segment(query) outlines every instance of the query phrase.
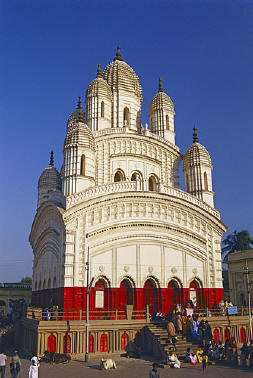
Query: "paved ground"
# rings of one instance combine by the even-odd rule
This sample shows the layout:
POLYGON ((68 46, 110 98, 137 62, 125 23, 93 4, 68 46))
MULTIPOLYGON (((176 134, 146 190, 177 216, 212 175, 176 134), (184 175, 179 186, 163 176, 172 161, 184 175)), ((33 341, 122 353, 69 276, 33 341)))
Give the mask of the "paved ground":
MULTIPOLYGON (((39 378, 80 378, 101 377, 140 378, 148 378, 152 362, 147 360, 140 360, 121 358, 115 358, 117 366, 117 370, 102 371, 98 370, 99 359, 93 359, 87 364, 81 361, 72 361, 68 364, 52 365, 42 363, 39 371, 39 378)), ((251 371, 240 369, 234 369, 224 366, 208 366, 204 374, 205 377, 226 378, 253 377, 253 372, 251 371)), ((200 366, 190 366, 186 363, 182 369, 171 369, 167 367, 160 369, 161 378, 170 377, 177 377, 190 378, 203 377, 203 373, 200 366)), ((28 378, 28 372, 29 360, 22 360, 22 369, 19 378, 28 378)), ((9 369, 6 374, 5 378, 10 378, 9 369)))

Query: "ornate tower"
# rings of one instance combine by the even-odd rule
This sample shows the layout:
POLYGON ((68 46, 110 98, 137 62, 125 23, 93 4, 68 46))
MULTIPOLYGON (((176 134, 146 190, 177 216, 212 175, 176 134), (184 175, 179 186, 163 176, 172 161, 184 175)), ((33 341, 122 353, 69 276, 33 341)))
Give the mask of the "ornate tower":
POLYGON ((96 78, 92 81, 87 90, 85 99, 86 107, 86 117, 87 123, 89 127, 92 131, 95 131, 111 127, 112 101, 112 95, 110 87, 107 82, 103 79, 100 65, 99 63, 96 78))
POLYGON ((112 127, 120 127, 127 126, 133 130, 140 130, 141 126, 141 113, 142 91, 138 77, 133 69, 126 63, 124 61, 121 55, 120 46, 118 46, 117 54, 113 62, 106 67, 103 72, 103 77, 111 88, 112 96, 112 127))
POLYGON ((159 84, 158 93, 154 96, 150 104, 149 109, 149 116, 150 120, 151 132, 155 133, 160 136, 163 137, 175 145, 174 119, 175 112, 174 111, 174 107, 173 103, 170 98, 163 90, 162 81, 160 77, 159 84))
POLYGON ((193 143, 188 149, 184 157, 183 164, 183 168, 185 179, 185 190, 191 194, 196 196, 214 208, 214 199, 213 201, 214 193, 212 190, 212 170, 213 168, 210 156, 208 152, 204 146, 200 144, 197 135, 196 128, 194 127, 193 139, 193 143))
POLYGON ((56 205, 65 208, 65 200, 64 196, 62 192, 62 183, 59 171, 54 167, 53 151, 51 151, 51 156, 49 166, 45 168, 40 177, 38 183, 38 201, 37 206, 38 208, 45 202, 49 201, 55 203, 56 205))
POLYGON ((95 184, 95 146, 93 134, 87 125, 85 124, 81 101, 79 96, 77 108, 71 115, 67 124, 67 132, 64 143, 64 160, 62 169, 63 183, 63 189, 65 196, 77 193, 95 184))

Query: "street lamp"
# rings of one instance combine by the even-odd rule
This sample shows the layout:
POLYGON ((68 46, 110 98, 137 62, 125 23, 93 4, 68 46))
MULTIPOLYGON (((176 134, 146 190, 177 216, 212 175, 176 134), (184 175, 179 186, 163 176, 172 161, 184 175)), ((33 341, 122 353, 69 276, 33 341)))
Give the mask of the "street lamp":
MULTIPOLYGON (((86 347, 85 358, 85 362, 88 362, 89 358, 89 296, 93 281, 94 281, 94 277, 93 276, 89 284, 89 247, 88 245, 87 255, 86 268, 85 266, 87 276, 87 280, 86 299, 86 347)), ((87 233, 86 237, 86 239, 88 235, 87 233)))
POLYGON ((248 297, 249 316, 250 336, 250 340, 252 340, 252 322, 251 305, 251 301, 250 288, 249 273, 249 269, 247 263, 247 259, 246 262, 246 267, 244 267, 244 273, 246 276, 246 281, 248 297))

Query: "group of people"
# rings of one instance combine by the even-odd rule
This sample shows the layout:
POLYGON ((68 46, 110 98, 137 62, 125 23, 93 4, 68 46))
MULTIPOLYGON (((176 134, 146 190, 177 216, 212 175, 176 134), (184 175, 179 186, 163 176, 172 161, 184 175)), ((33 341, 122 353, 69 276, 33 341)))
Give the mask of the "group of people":
MULTIPOLYGON (((15 351, 9 362, 10 372, 10 374, 11 378, 17 378, 21 369, 21 364, 19 355, 17 351, 15 351)), ((5 351, 2 351, 0 354, 0 368, 1 378, 3 378, 5 377, 6 367, 7 357, 5 351)))

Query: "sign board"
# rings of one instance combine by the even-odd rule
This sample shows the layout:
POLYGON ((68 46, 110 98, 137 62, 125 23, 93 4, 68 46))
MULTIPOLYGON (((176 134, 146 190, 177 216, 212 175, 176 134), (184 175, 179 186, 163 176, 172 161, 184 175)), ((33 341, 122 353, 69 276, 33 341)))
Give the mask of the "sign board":
POLYGON ((228 316, 229 315, 237 315, 238 313, 238 311, 237 306, 229 306, 231 307, 227 307, 228 316))

